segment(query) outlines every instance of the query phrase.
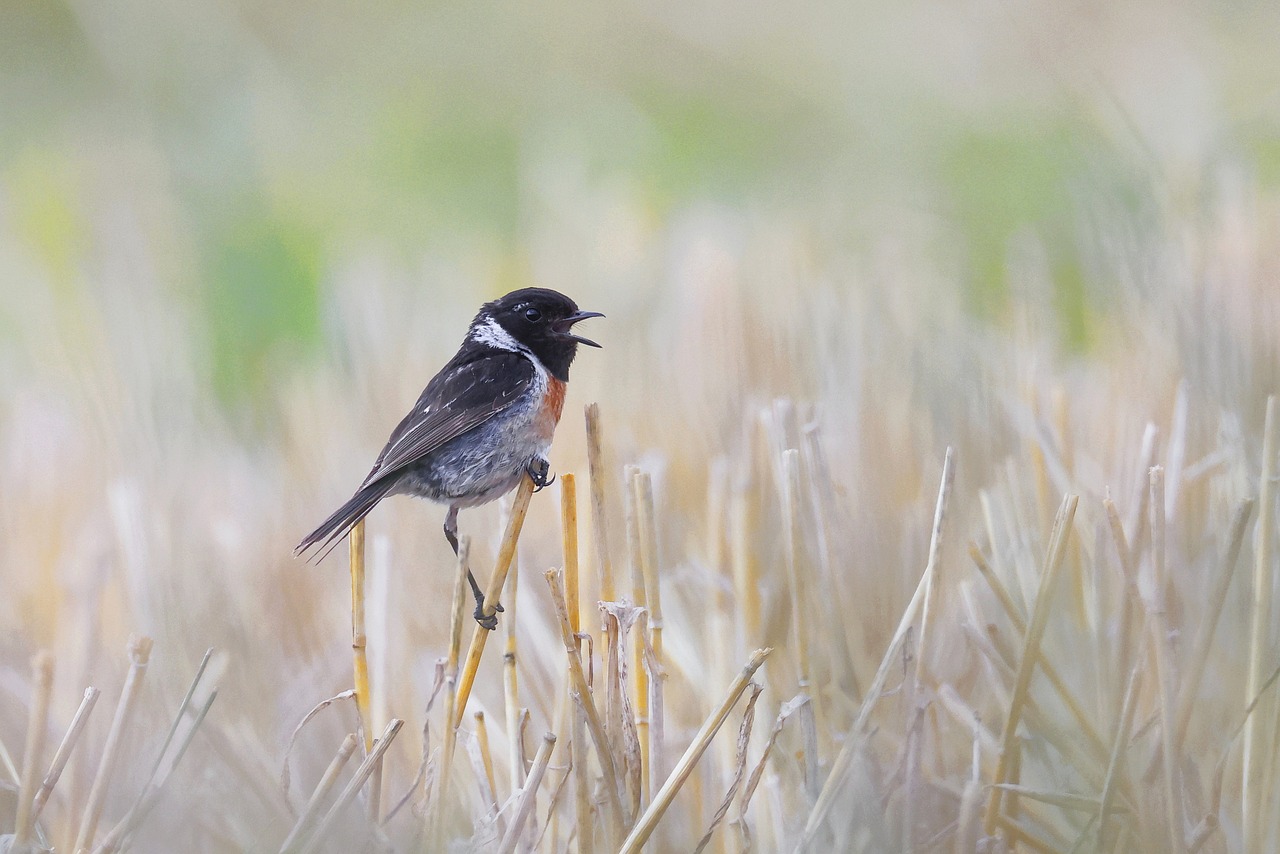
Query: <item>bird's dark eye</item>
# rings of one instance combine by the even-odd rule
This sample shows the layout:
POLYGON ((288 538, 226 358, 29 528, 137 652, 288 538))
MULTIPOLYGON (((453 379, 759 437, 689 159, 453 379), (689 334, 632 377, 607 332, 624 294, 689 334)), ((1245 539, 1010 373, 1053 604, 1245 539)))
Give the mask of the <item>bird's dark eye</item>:
POLYGON ((525 318, 530 322, 535 323, 541 319, 542 315, 538 309, 530 307, 524 313, 525 318))

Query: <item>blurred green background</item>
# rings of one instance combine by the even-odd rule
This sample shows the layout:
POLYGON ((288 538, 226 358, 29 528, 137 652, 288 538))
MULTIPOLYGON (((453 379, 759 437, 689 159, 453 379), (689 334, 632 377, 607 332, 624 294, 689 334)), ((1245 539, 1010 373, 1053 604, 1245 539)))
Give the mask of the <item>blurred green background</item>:
MULTIPOLYGON (((1051 281, 1062 341, 1086 349, 1097 317, 1108 311, 1107 281, 1088 272, 1089 258, 1116 228, 1153 236, 1200 212, 1227 172, 1272 202, 1280 186, 1280 6, 1267 1, 1206 4, 1114 3, 467 3, 33 2, 0 4, 0 223, 6 292, 45 290, 58 311, 73 316, 102 243, 132 235, 157 285, 196 315, 210 376, 228 400, 261 393, 270 365, 314 354, 323 332, 324 279, 345 258, 371 245, 410 271, 429 265, 461 270, 491 293, 530 282, 571 290, 570 277, 613 278, 639 288, 661 264, 648 238, 688 211, 704 207, 775 219, 851 255, 880 240, 900 240, 963 288, 963 305, 998 322, 1010 295, 1010 246, 1034 244, 1051 281), (614 205, 642 224, 635 270, 603 270, 542 257, 534 236, 553 234, 569 260, 589 255, 590 238, 579 221, 614 205)), ((0 308, 0 335, 21 334, 29 296, 0 308)))

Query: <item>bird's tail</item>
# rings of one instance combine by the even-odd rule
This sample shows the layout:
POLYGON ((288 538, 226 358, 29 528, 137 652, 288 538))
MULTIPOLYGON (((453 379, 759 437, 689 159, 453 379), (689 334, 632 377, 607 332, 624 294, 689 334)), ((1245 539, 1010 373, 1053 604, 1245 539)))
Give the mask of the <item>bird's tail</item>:
POLYGON ((332 514, 312 532, 304 538, 295 549, 295 555, 300 555, 317 545, 322 550, 317 560, 322 560, 350 531, 353 527, 369 513, 377 503, 389 493, 394 485, 394 479, 382 479, 367 485, 358 490, 355 495, 332 514))

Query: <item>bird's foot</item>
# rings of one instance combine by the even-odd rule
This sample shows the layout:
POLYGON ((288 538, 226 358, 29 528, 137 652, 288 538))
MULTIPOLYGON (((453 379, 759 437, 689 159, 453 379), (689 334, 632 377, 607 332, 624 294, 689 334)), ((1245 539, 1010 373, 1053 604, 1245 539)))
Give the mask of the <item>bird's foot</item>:
POLYGON ((495 613, 491 614, 486 614, 483 600, 482 596, 477 602, 476 608, 474 612, 474 618, 481 627, 492 632, 497 626, 497 614, 504 611, 503 607, 499 604, 494 605, 495 613))
POLYGON ((476 604, 474 618, 480 626, 491 631, 497 627, 497 614, 505 611, 499 602, 494 604, 494 614, 485 614, 485 597, 470 571, 468 569, 468 580, 471 587, 476 604))
POLYGON ((546 459, 536 458, 530 462, 526 468, 526 472, 535 486, 534 492, 536 493, 550 485, 556 480, 555 475, 549 475, 549 463, 546 459))

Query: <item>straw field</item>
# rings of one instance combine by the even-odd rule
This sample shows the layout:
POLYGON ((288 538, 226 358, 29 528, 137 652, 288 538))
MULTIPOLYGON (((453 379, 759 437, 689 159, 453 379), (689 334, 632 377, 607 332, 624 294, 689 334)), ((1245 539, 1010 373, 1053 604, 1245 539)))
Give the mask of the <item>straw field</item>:
POLYGON ((787 21, 762 8, 716 19, 614 8, 600 21, 557 8, 538 21, 479 4, 466 22, 434 10, 406 23, 385 9, 354 25, 253 10, 145 20, 191 51, 139 50, 123 28, 76 5, 64 16, 6 12, 26 40, 0 90, 15 120, 0 135, 0 842, 12 852, 618 852, 1270 852, 1280 839, 1280 185, 1276 172, 1271 9, 1174 16, 1149 33, 1143 9, 1059 19, 1048 4, 1026 19, 985 8, 940 12, 912 3, 855 21, 820 4, 787 21), (492 634, 475 625, 462 570, 441 533, 444 508, 402 497, 384 501, 347 545, 316 564, 292 556, 293 545, 353 490, 399 418, 454 350, 481 301, 537 283, 607 315, 586 333, 604 346, 579 352, 551 456, 555 485, 460 514, 464 561, 505 606, 492 634), (461 49, 492 36, 514 52, 489 67, 461 49), (339 81, 321 76, 332 54, 355 62, 339 81), (632 27, 607 51, 599 40, 619 20, 632 27), (59 45, 95 58, 52 60, 59 45))

